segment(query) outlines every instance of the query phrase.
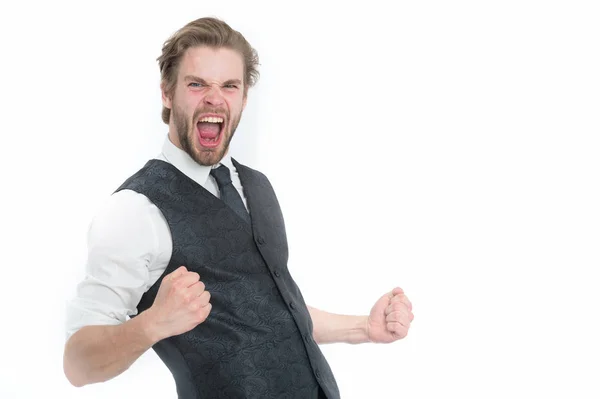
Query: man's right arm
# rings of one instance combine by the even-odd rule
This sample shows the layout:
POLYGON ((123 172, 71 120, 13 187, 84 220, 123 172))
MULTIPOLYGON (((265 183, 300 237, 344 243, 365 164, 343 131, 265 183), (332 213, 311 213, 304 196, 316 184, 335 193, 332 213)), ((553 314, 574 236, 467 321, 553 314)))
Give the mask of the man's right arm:
POLYGON ((163 279, 153 306, 138 316, 120 325, 98 326, 85 326, 71 336, 65 345, 64 362, 64 372, 71 384, 78 387, 88 384, 106 381, 117 376, 126 370, 146 351, 157 342, 165 338, 189 331, 206 319, 211 310, 210 295, 196 273, 188 271, 182 266, 163 279))
POLYGON ((126 321, 127 317, 136 314, 136 307, 141 297, 163 274, 171 255, 171 239, 168 226, 159 210, 142 195, 124 190, 113 195, 102 209, 96 214, 88 232, 88 256, 85 277, 78 285, 75 297, 68 303, 66 327, 68 336, 64 353, 64 373, 75 387, 111 379, 124 371, 149 348, 159 340, 186 331, 205 319, 210 309, 208 302, 210 297, 196 273, 190 273, 183 266, 163 279, 153 306, 133 319, 126 321))
POLYGON ((89 384, 106 381, 117 376, 126 370, 147 350, 158 341, 151 329, 152 324, 146 311, 137 317, 119 325, 102 325, 84 326, 72 335, 65 345, 64 358, 64 373, 72 385, 79 387, 89 384))

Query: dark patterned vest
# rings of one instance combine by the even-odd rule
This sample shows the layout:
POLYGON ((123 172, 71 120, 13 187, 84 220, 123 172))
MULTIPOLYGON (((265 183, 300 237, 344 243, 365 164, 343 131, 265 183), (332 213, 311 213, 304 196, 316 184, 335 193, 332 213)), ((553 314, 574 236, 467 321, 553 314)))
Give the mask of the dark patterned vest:
POLYGON ((143 194, 159 208, 169 225, 173 243, 172 257, 163 275, 143 296, 138 306, 138 315, 152 305, 163 277, 182 265, 197 272, 211 294, 212 311, 205 322, 186 333, 165 339, 155 344, 153 349, 173 374, 180 399, 226 398, 231 399, 254 398, 317 399, 321 390, 330 399, 339 398, 338 387, 327 361, 312 337, 313 325, 302 295, 287 269, 288 249, 283 217, 273 188, 264 175, 233 160, 243 186, 252 220, 251 226, 220 200, 170 164, 160 160, 150 160, 146 165, 122 184, 116 191, 127 189, 143 194))

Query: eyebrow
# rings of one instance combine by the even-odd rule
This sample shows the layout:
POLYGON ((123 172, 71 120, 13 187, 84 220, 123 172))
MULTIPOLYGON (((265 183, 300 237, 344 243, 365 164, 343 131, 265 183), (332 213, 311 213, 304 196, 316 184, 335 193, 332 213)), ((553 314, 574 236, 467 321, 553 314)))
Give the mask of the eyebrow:
MULTIPOLYGON (((203 79, 199 77, 191 75, 188 75, 184 77, 185 82, 186 81, 193 81, 202 83, 206 84, 207 82, 203 79)), ((241 86, 243 82, 239 79, 229 79, 223 83, 223 85, 236 84, 241 86)))
POLYGON ((224 85, 235 84, 240 85, 241 87, 242 83, 240 79, 231 79, 224 82, 224 85))

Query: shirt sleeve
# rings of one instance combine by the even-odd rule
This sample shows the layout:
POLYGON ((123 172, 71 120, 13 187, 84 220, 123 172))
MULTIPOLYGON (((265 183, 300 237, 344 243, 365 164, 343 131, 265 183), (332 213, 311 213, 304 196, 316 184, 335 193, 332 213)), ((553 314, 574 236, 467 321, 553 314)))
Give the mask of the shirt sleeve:
POLYGON ((112 195, 92 219, 87 234, 87 259, 84 278, 77 286, 75 296, 67 303, 66 316, 66 339, 85 325, 115 325, 125 322, 128 316, 137 314, 137 306, 143 294, 155 283, 165 270, 171 257, 172 244, 168 225, 159 209, 144 196, 131 190, 122 190, 112 195))

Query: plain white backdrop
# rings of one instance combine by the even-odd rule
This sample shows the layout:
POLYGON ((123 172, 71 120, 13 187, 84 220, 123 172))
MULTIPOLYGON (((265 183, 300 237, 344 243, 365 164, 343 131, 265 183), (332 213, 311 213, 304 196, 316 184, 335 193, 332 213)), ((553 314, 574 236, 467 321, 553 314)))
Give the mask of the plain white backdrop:
POLYGON ((378 297, 398 284, 414 303, 415 320, 407 339, 391 345, 332 345, 322 347, 337 378, 343 398, 600 398, 599 292, 600 242, 600 56, 600 15, 594 1, 467 1, 257 2, 214 1, 3 2, 0 11, 0 55, 2 151, 0 317, 0 398, 176 398, 172 376, 152 351, 146 353, 128 371, 107 383, 71 388, 63 374, 64 309, 84 271, 86 230, 97 208, 121 182, 159 152, 166 130, 160 119, 159 73, 156 58, 166 37, 191 20, 203 16, 219 16, 243 33, 259 52, 261 79, 253 90, 233 144, 232 155, 269 175, 278 195, 286 218, 291 255, 289 267, 309 304, 337 313, 366 314, 378 297))

